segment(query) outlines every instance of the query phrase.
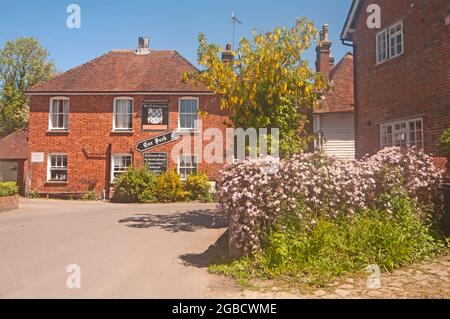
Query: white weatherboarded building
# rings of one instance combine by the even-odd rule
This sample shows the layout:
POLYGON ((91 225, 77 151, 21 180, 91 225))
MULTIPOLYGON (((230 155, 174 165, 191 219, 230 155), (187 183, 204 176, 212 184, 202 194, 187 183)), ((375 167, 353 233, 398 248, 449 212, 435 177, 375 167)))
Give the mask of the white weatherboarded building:
POLYGON ((355 127, 354 104, 353 75, 353 54, 347 53, 338 64, 334 66, 334 60, 331 56, 331 43, 328 39, 328 26, 324 25, 321 34, 321 40, 316 50, 317 51, 316 70, 323 73, 327 78, 330 83, 330 88, 322 100, 315 105, 313 112, 313 130, 316 136, 315 148, 324 150, 326 154, 340 158, 347 159, 355 159, 355 127))

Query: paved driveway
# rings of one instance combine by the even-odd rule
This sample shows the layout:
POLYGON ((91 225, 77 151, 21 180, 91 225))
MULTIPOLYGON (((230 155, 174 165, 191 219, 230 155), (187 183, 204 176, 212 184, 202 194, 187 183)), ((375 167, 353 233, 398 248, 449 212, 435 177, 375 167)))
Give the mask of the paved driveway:
POLYGON ((19 210, 0 214, 0 298, 16 297, 21 298, 35 297, 40 298, 55 297, 66 298, 192 298, 219 297, 224 285, 233 285, 230 280, 209 274, 205 267, 199 267, 208 255, 208 247, 217 241, 225 231, 225 222, 216 217, 215 204, 174 204, 158 205, 116 204, 92 202, 22 199, 19 210), (68 289, 65 282, 70 274, 65 271, 70 264, 78 264, 81 269, 81 289, 68 289))

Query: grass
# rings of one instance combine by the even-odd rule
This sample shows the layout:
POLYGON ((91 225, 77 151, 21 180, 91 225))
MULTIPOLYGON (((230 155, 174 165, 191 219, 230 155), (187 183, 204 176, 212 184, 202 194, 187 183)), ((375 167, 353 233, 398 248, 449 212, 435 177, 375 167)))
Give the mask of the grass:
POLYGON ((445 241, 427 222, 420 219, 415 205, 407 198, 396 198, 393 202, 393 212, 389 212, 377 210, 368 210, 351 219, 331 220, 319 220, 315 228, 309 233, 300 230, 299 226, 287 221, 282 227, 274 228, 270 234, 262 252, 252 256, 246 256, 241 259, 213 265, 209 267, 210 272, 234 277, 240 285, 248 285, 252 279, 281 280, 288 278, 293 281, 322 287, 338 277, 351 273, 363 272, 368 265, 377 264, 382 270, 390 272, 398 268, 417 263, 427 258, 432 257, 447 249, 445 241))

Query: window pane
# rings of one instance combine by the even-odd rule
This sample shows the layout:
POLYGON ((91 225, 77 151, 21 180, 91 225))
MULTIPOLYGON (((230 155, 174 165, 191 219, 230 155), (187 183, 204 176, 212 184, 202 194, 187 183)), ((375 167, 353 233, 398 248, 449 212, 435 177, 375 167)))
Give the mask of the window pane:
POLYGON ((416 126, 417 130, 421 130, 422 128, 422 121, 418 120, 420 121, 416 121, 416 126))
POLYGON ((53 100, 52 103, 52 108, 51 112, 53 113, 57 113, 58 109, 58 100, 53 100))
POLYGON ((122 99, 121 101, 120 99, 115 101, 114 111, 115 127, 115 128, 120 129, 131 129, 132 127, 132 100, 122 99))
POLYGON ((188 115, 186 115, 186 122, 184 127, 187 128, 193 128, 192 117, 192 115, 190 114, 188 115))

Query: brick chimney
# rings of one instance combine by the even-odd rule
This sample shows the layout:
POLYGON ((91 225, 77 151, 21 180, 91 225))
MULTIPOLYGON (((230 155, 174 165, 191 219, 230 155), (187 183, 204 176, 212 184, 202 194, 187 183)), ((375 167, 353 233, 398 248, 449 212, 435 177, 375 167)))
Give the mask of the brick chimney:
POLYGON ((331 55, 331 49, 332 43, 329 39, 329 28, 327 24, 324 24, 320 33, 320 41, 316 49, 316 71, 321 72, 325 75, 328 81, 329 74, 334 65, 334 59, 331 55))

